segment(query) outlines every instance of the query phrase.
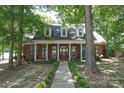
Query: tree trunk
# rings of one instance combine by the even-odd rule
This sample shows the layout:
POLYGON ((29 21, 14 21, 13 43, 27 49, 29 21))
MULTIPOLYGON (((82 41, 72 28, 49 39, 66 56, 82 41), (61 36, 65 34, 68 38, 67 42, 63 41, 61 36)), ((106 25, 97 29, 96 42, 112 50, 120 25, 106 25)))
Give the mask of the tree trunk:
POLYGON ((5 47, 4 42, 4 38, 2 41, 2 51, 1 52, 2 56, 2 60, 4 60, 4 45, 5 47))
POLYGON ((91 9, 92 11, 92 6, 90 5, 86 5, 85 8, 85 21, 86 35, 86 61, 85 68, 85 72, 90 74, 94 72, 97 72, 97 70, 95 61, 94 56, 95 58, 94 54, 95 54, 94 50, 95 52, 94 45, 93 30, 92 18, 92 14, 91 9))
POLYGON ((18 50, 17 61, 18 65, 22 65, 22 60, 21 62, 22 57, 21 53, 22 55, 22 50, 23 36, 23 18, 24 10, 24 6, 22 5, 23 6, 19 6, 19 11, 20 15, 19 22, 19 39, 18 50))
POLYGON ((10 6, 11 10, 11 17, 10 30, 11 30, 10 33, 10 44, 9 57, 9 66, 8 64, 9 69, 13 69, 14 68, 13 63, 13 55, 14 41, 14 12, 13 14, 14 10, 14 6, 10 6))

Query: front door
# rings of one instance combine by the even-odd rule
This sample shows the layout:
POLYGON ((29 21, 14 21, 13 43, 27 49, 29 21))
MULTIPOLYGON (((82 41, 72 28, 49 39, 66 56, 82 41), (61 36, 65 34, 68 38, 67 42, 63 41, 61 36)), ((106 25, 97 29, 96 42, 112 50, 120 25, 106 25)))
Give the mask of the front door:
POLYGON ((60 45, 59 54, 60 52, 60 61, 65 61, 69 60, 69 49, 68 45, 60 45))

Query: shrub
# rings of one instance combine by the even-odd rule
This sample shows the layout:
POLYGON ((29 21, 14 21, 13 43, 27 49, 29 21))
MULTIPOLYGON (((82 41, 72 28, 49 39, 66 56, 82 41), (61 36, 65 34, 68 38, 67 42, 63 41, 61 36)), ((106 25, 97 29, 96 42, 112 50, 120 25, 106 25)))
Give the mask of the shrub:
POLYGON ((46 86, 46 82, 43 81, 39 83, 35 86, 38 88, 45 88, 46 86))
POLYGON ((88 88, 90 87, 90 84, 84 79, 80 79, 78 83, 79 87, 88 88))
POLYGON ((52 68, 51 71, 50 69, 48 73, 52 75, 53 71, 52 68))
POLYGON ((97 61, 101 61, 101 58, 97 55, 95 55, 95 60, 97 61))
POLYGON ((45 83, 48 84, 49 82, 49 77, 47 76, 46 75, 43 79, 43 81, 47 82, 45 83))
POLYGON ((72 62, 71 60, 68 64, 73 76, 73 79, 74 77, 76 87, 80 87, 87 88, 91 87, 90 83, 85 79, 84 78, 81 74, 79 69, 78 68, 76 64, 77 64, 74 59, 72 62))
POLYGON ((49 80, 52 76, 52 73, 49 72, 47 76, 49 80))
POLYGON ((43 79, 43 81, 36 85, 36 87, 41 88, 45 88, 47 84, 48 85, 49 84, 51 79, 53 78, 51 77, 55 74, 54 73, 56 70, 59 64, 59 62, 58 61, 54 61, 50 62, 48 60, 48 63, 52 63, 52 67, 49 69, 47 74, 43 79))

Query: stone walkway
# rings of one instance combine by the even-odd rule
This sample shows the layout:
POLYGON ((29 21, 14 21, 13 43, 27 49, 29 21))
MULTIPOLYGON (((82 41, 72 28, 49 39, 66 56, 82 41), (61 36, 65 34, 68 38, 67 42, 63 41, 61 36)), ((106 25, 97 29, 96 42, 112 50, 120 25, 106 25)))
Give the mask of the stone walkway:
POLYGON ((71 73, 69 69, 68 64, 67 62, 61 62, 55 76, 51 87, 54 88, 74 88, 75 86, 74 85, 74 81, 73 81, 71 73))

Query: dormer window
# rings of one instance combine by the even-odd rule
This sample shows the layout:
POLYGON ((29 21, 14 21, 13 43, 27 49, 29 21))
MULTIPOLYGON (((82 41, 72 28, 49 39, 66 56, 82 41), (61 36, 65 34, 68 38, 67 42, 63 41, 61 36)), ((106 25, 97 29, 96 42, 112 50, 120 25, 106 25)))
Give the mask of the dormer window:
POLYGON ((84 31, 82 27, 79 27, 77 30, 77 35, 80 37, 84 37, 84 31))
POLYGON ((67 37, 67 27, 62 27, 61 30, 61 37, 67 37))
POLYGON ((44 30, 44 34, 46 37, 50 37, 51 35, 51 28, 45 28, 44 30))

